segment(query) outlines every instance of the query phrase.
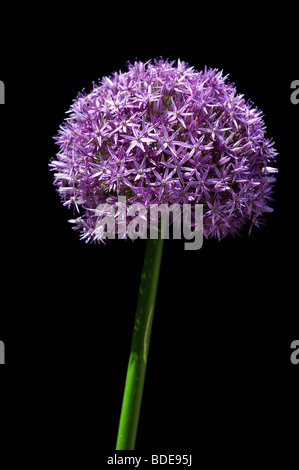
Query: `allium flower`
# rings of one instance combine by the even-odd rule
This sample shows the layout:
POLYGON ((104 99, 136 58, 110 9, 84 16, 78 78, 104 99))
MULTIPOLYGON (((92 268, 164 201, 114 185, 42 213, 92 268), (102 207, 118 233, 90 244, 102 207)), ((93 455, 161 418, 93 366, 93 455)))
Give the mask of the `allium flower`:
POLYGON ((266 137, 266 130, 261 111, 237 92, 235 87, 218 69, 206 69, 199 72, 182 61, 172 62, 160 59, 145 63, 137 62, 128 65, 128 70, 105 77, 98 84, 94 83, 91 93, 80 92, 69 110, 70 115, 61 126, 55 138, 60 150, 50 165, 54 171, 55 183, 65 206, 73 206, 80 214, 73 222, 86 241, 98 241, 96 227, 100 216, 95 209, 99 204, 108 203, 117 206, 118 196, 125 196, 128 204, 141 203, 146 207, 152 204, 203 204, 203 233, 206 238, 214 236, 220 239, 229 234, 237 233, 247 223, 258 226, 264 213, 272 210, 269 206, 276 169, 272 165, 277 154, 272 140, 266 137))

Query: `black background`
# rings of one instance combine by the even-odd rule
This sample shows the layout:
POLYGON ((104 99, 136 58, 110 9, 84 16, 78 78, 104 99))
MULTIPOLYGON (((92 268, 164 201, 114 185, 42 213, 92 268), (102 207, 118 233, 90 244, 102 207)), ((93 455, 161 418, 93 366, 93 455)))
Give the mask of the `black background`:
POLYGON ((137 453, 163 452, 192 453, 198 464, 207 457, 211 466, 220 462, 234 466, 292 460, 298 436, 298 367, 290 363, 290 343, 299 336, 297 297, 298 133, 299 107, 290 102, 290 83, 298 77, 298 43, 295 39, 296 12, 284 10, 261 13, 257 6, 237 11, 231 6, 205 8, 188 3, 162 8, 160 4, 131 7, 69 6, 62 17, 61 6, 19 11, 17 24, 13 14, 3 44, 0 79, 5 82, 6 104, 1 106, 2 270, 2 300, 0 335, 6 346, 6 365, 0 369, 3 449, 12 447, 20 452, 7 450, 12 463, 18 455, 33 463, 42 449, 42 461, 55 463, 103 462, 114 450, 145 245, 145 241, 110 241, 106 246, 88 245, 80 240, 66 220, 73 215, 60 204, 47 163, 57 151, 53 138, 72 101, 81 89, 91 90, 93 81, 116 70, 125 70, 127 62, 159 57, 184 60, 200 71, 205 65, 223 70, 241 93, 263 111, 268 133, 277 144, 279 173, 275 189, 274 213, 270 214, 261 230, 255 229, 249 238, 245 231, 239 239, 205 240, 199 251, 184 251, 183 241, 165 241, 136 449, 137 453))

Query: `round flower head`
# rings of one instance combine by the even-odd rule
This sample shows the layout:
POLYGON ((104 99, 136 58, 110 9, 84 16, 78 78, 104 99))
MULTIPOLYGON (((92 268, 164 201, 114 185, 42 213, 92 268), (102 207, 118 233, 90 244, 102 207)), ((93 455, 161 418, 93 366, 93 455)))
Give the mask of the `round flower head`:
MULTIPOLYGON (((273 211, 269 206, 276 169, 271 166, 277 154, 270 139, 266 138, 262 112, 237 92, 235 87, 218 69, 209 69, 199 72, 182 61, 172 62, 161 59, 145 63, 137 62, 128 65, 128 70, 102 78, 98 85, 94 83, 92 91, 79 93, 68 112, 69 116, 60 128, 55 139, 60 148, 50 165, 55 172, 55 183, 65 205, 74 207, 80 215, 72 221, 86 241, 102 241, 97 227, 101 216, 96 207, 107 203, 115 207, 115 220, 119 222, 117 206, 120 197, 125 197, 128 205, 138 203, 147 208, 154 204, 180 204, 203 205, 203 233, 206 238, 214 236, 220 239, 229 234, 237 233, 246 224, 258 226, 264 212, 273 211)), ((131 220, 127 216, 126 225, 131 220)))

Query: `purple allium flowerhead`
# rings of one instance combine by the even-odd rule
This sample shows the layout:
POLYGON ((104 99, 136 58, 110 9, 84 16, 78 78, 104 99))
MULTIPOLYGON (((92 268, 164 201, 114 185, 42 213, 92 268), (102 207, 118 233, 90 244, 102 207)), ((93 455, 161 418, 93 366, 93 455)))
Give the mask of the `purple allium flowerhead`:
POLYGON ((159 60, 129 64, 126 72, 120 72, 101 79, 98 84, 94 83, 92 92, 80 92, 68 111, 69 116, 61 126, 55 139, 60 150, 50 164, 54 174, 54 182, 65 206, 73 206, 78 215, 73 221, 86 241, 98 241, 96 227, 100 216, 96 210, 99 204, 108 203, 117 206, 118 196, 125 196, 127 204, 140 203, 147 208, 153 204, 197 204, 203 204, 203 233, 206 238, 216 236, 219 240, 229 234, 238 233, 245 224, 258 226, 264 213, 273 210, 269 207, 276 170, 272 165, 277 154, 272 140, 266 137, 266 130, 261 111, 237 92, 235 86, 218 69, 206 69, 199 72, 181 61, 159 60))

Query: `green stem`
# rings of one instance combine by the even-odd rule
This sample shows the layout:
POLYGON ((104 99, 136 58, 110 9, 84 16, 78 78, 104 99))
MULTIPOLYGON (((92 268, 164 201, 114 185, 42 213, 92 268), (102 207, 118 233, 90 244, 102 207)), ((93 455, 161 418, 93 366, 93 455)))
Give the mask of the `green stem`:
POLYGON ((147 362, 151 331, 159 276, 163 245, 163 239, 160 235, 157 240, 149 239, 147 241, 144 263, 142 272, 132 341, 122 405, 117 439, 116 450, 134 450, 137 432, 147 362))

